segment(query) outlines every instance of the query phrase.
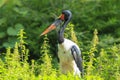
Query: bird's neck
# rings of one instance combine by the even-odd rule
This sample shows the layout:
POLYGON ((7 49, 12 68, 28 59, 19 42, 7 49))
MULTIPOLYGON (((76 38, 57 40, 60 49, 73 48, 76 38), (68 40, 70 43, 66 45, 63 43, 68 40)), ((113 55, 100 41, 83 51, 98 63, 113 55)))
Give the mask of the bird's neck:
POLYGON ((65 21, 62 26, 58 32, 58 43, 61 44, 64 42, 64 31, 66 27, 69 22, 69 20, 67 21, 65 21))

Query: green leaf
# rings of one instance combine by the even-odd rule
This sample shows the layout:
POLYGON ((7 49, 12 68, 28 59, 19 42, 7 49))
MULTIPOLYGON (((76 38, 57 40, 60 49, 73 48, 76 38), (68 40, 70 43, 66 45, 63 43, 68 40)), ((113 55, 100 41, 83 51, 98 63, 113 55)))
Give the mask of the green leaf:
POLYGON ((8 47, 9 45, 8 41, 7 43, 6 41, 4 44, 3 42, 3 47, 8 47))
POLYGON ((2 38, 6 35, 5 32, 0 32, 0 38, 2 38))
POLYGON ((0 0, 0 7, 2 7, 6 2, 6 0, 0 0))
POLYGON ((22 24, 18 23, 15 25, 16 32, 17 31, 18 32, 22 29, 24 29, 24 26, 22 24))
POLYGON ((19 23, 18 22, 15 26, 15 28, 11 27, 10 26, 7 30, 8 35, 12 36, 16 36, 21 29, 24 29, 23 25, 19 23))
POLYGON ((8 35, 13 36, 17 35, 17 31, 12 27, 9 27, 7 30, 8 35))
POLYGON ((0 25, 1 25, 6 22, 6 18, 1 18, 0 21, 0 25))

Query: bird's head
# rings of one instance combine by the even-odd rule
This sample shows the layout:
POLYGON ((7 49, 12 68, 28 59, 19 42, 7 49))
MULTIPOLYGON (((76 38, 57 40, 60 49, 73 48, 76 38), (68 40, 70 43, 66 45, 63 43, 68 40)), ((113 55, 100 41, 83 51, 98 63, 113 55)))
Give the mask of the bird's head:
POLYGON ((65 22, 71 20, 72 14, 69 10, 66 10, 62 11, 62 14, 49 26, 40 36, 44 35, 55 29, 63 22, 65 22))

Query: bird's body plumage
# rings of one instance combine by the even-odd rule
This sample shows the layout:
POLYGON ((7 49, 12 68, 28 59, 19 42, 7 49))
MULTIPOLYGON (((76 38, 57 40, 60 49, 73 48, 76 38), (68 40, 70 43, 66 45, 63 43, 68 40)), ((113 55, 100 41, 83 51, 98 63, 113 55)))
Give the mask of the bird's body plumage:
POLYGON ((63 40, 65 41, 61 44, 58 44, 58 56, 60 60, 60 67, 61 71, 65 74, 69 72, 73 72, 74 75, 78 74, 79 76, 81 72, 80 71, 77 65, 71 52, 72 46, 76 46, 79 52, 80 52, 79 48, 75 43, 70 40, 66 39, 63 40))

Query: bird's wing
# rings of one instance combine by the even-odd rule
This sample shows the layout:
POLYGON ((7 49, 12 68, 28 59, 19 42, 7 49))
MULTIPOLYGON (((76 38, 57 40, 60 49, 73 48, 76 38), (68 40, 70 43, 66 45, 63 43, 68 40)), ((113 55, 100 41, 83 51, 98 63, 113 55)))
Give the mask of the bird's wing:
POLYGON ((76 46, 72 46, 71 48, 71 52, 74 59, 77 65, 77 66, 81 72, 82 76, 83 74, 83 69, 82 62, 82 58, 81 53, 76 46))

